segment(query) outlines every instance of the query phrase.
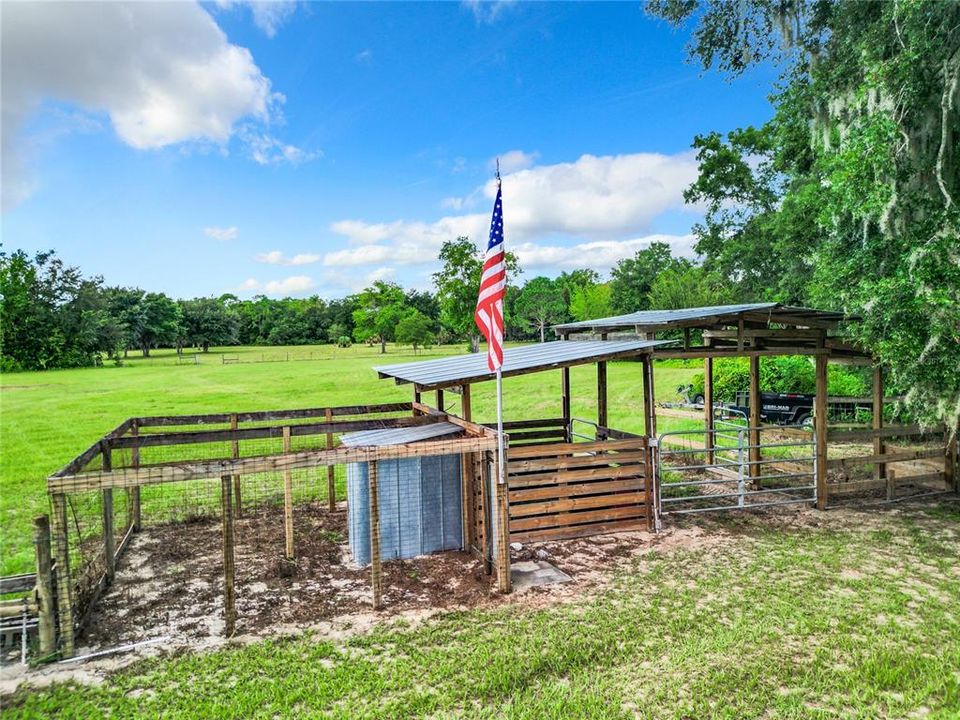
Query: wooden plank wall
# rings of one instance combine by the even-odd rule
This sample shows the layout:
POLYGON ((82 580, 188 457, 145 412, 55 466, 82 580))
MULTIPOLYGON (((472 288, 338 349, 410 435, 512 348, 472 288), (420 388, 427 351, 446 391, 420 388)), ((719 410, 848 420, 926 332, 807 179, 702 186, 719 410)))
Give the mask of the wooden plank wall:
POLYGON ((508 451, 509 523, 511 541, 554 540, 627 530, 647 529, 650 502, 648 477, 649 461, 647 439, 643 437, 586 443, 561 443, 513 448, 511 434, 511 446, 508 451))

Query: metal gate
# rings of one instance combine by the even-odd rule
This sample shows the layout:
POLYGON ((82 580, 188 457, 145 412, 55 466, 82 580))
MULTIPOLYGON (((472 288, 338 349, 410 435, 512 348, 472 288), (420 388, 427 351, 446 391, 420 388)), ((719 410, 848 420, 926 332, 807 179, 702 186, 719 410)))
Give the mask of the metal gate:
POLYGON ((816 480, 815 443, 809 428, 776 426, 750 427, 744 422, 717 420, 714 429, 687 430, 662 433, 657 440, 655 510, 657 525, 663 515, 746 509, 816 501, 816 480), (751 444, 751 437, 760 439, 751 444))

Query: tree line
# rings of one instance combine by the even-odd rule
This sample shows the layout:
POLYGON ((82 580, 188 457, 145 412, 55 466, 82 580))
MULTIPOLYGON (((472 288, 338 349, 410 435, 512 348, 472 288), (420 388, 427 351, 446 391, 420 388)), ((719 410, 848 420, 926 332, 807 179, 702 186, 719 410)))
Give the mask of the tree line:
MULTIPOLYGON (((330 301, 320 297, 272 299, 261 295, 245 300, 231 294, 182 300, 137 288, 106 285, 99 276, 85 276, 80 268, 68 266, 52 251, 29 255, 23 251, 0 253, 0 294, 3 304, 0 331, 3 371, 80 367, 120 361, 132 350, 147 356, 157 347, 192 348, 205 352, 212 346, 370 343, 386 352, 388 343, 411 345, 415 348, 465 341, 476 352, 480 339, 473 318, 483 256, 469 237, 461 237, 443 244, 439 257, 441 269, 434 274, 432 290, 405 289, 395 283, 378 281, 358 293, 330 301)), ((555 278, 537 276, 521 283, 521 270, 514 255, 508 255, 509 286, 505 301, 506 332, 508 340, 552 340, 552 325, 571 320, 584 320, 651 307, 673 307, 721 302, 730 296, 722 284, 689 260, 673 257, 667 244, 656 243, 618 264, 605 282, 594 269, 565 271, 555 278)))

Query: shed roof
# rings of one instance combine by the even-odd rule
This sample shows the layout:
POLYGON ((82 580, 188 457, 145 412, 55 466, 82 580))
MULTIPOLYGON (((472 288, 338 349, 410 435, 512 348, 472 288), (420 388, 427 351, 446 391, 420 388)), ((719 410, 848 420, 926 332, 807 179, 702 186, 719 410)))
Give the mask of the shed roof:
MULTIPOLYGON (((654 348, 674 341, 630 340, 626 341, 555 341, 504 349, 503 377, 507 377, 555 368, 566 367, 626 357, 633 357, 648 353, 654 348)), ((488 369, 486 356, 482 352, 445 358, 375 367, 381 378, 394 378, 398 384, 413 383, 420 389, 435 389, 490 380, 496 375, 488 369)))
POLYGON ((642 330, 659 330, 677 327, 690 327, 727 322, 735 322, 742 318, 747 318, 785 325, 815 327, 833 327, 846 317, 843 313, 791 306, 770 302, 687 308, 683 309, 642 311, 592 320, 555 325, 557 330, 565 332, 587 332, 595 330, 633 329, 642 330))
POLYGON ((437 422, 424 425, 400 428, 389 428, 355 432, 342 435, 340 439, 342 444, 349 447, 395 445, 421 441, 438 437, 463 433, 463 427, 447 422, 437 422))

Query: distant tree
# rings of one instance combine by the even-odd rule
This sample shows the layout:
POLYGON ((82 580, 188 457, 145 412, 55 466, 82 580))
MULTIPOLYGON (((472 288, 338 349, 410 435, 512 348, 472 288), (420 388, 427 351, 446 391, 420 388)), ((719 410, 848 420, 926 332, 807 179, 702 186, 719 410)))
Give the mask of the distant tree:
POLYGON ((141 320, 140 311, 140 304, 145 292, 138 288, 110 287, 105 290, 108 312, 112 319, 116 336, 116 347, 122 348, 125 357, 129 349, 137 347, 137 337, 141 320))
POLYGON ((649 247, 637 252, 633 258, 627 258, 618 262, 611 274, 611 304, 614 313, 628 313, 648 309, 649 305, 649 292, 658 273, 674 263, 669 245, 662 242, 653 242, 649 247))
POLYGON ((540 342, 544 342, 546 329, 549 325, 562 321, 566 312, 561 289, 556 282, 545 277, 540 276, 532 279, 524 285, 517 299, 515 310, 518 316, 524 320, 539 333, 540 342))
POLYGON ((182 317, 183 335, 187 343, 199 348, 208 353, 210 345, 231 345, 239 342, 239 318, 236 312, 217 299, 209 298, 199 298, 180 302, 182 317))
MULTIPOLYGON (((478 352, 480 335, 473 318, 478 295, 481 276, 483 255, 469 238, 462 236, 455 240, 445 242, 441 248, 439 259, 443 266, 441 270, 433 275, 440 311, 440 324, 457 337, 469 339, 472 352, 478 352)), ((519 273, 516 256, 507 251, 506 258, 508 285, 510 277, 519 273)))
POLYGON ((382 354, 386 352, 386 343, 394 339, 397 325, 407 309, 404 292, 398 284, 376 281, 373 285, 367 288, 357 296, 358 308, 352 313, 355 326, 354 337, 361 342, 379 342, 382 354))
POLYGON ((436 295, 428 291, 424 291, 411 289, 406 292, 405 304, 408 306, 417 310, 432 322, 431 329, 434 329, 435 325, 439 324, 440 312, 440 306, 436 295))
POLYGON ((181 311, 177 303, 162 293, 147 293, 143 297, 139 305, 135 338, 136 345, 142 352, 144 357, 148 357, 151 349, 166 344, 173 344, 176 340, 180 328, 181 318, 181 311))
POLYGON ((574 320, 581 321, 607 317, 613 314, 611 302, 611 284, 604 283, 574 288, 569 307, 569 313, 574 320))
POLYGON ((555 282, 560 289, 568 315, 564 320, 572 318, 571 305, 574 294, 577 290, 589 288, 600 284, 600 276, 595 270, 589 269, 577 269, 572 271, 564 271, 557 277, 555 282))
POLYGON ((651 309, 677 309, 728 304, 734 300, 734 292, 730 284, 724 277, 696 266, 668 268, 659 274, 655 280, 649 294, 649 304, 651 309))
POLYGON ((412 345, 416 354, 418 347, 428 347, 435 342, 435 337, 432 331, 433 321, 415 308, 409 308, 397 325, 395 333, 395 339, 399 343, 412 345))

